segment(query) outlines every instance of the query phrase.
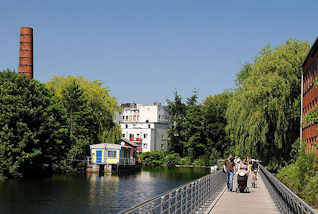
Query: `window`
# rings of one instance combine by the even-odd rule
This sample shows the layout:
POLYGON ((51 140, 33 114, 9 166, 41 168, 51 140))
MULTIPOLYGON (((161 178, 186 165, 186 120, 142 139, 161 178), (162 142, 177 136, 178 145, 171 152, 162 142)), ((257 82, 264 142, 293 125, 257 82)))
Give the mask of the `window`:
POLYGON ((148 128, 151 128, 151 125, 149 123, 148 128))
POLYGON ((126 124, 125 127, 128 128, 128 124, 126 124))
POLYGON ((115 158, 116 158, 116 156, 117 152, 115 151, 108 151, 108 157, 115 158))
POLYGON ((128 120, 128 116, 126 116, 126 120, 128 120))
POLYGON ((150 120, 146 120, 146 123, 150 122, 148 121, 150 120))
POLYGON ((143 148, 147 148, 147 144, 143 144, 143 148))
POLYGON ((144 134, 144 139, 147 138, 147 134, 144 134))
POLYGON ((125 138, 125 134, 122 134, 122 137, 125 138))
POLYGON ((125 118, 125 116, 123 116, 123 121, 125 118))
POLYGON ((136 135, 139 137, 139 134, 136 135))

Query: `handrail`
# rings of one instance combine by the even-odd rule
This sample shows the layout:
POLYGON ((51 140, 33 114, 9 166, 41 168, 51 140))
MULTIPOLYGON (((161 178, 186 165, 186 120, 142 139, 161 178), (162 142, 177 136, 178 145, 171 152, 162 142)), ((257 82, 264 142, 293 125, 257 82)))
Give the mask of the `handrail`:
POLYGON ((153 213, 151 214, 160 213, 192 213, 200 208, 206 201, 215 199, 224 187, 226 180, 223 172, 220 170, 213 174, 207 175, 201 178, 178 187, 172 190, 165 193, 159 195, 136 206, 123 211, 122 214, 141 213, 153 213))
POLYGON ((316 211, 312 208, 281 182, 273 175, 266 169, 262 166, 260 164, 260 168, 264 179, 265 177, 264 182, 270 194, 279 210, 283 213, 299 213, 318 214, 318 212, 316 211))

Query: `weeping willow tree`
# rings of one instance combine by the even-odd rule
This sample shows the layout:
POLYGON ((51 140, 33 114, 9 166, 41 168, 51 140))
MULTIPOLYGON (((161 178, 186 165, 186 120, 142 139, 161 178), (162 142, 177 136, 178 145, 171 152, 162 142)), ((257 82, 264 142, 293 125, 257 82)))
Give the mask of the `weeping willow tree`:
POLYGON ((235 144, 233 152, 237 155, 254 157, 262 160, 274 170, 290 161, 291 157, 292 144, 296 141, 299 136, 300 121, 301 65, 309 50, 309 43, 303 41, 289 40, 275 48, 267 46, 261 50, 259 56, 255 57, 253 62, 245 64, 240 72, 237 76, 237 83, 238 87, 231 100, 226 113, 227 123, 226 130, 230 137, 231 141, 235 144))

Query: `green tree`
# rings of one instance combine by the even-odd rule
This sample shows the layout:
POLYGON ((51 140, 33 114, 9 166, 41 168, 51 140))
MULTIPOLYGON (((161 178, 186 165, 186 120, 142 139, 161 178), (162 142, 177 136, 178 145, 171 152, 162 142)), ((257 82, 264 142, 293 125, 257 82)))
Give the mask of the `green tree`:
POLYGON ((292 158, 290 155, 293 148, 292 144, 296 141, 299 136, 300 112, 300 89, 301 67, 303 61, 309 50, 309 43, 295 40, 289 40, 284 44, 273 49, 268 46, 261 50, 260 55, 256 57, 253 62, 243 67, 242 71, 238 75, 239 86, 235 92, 226 113, 227 125, 226 129, 231 139, 235 144, 235 151, 237 155, 246 156, 244 155, 253 156, 262 160, 274 170, 287 164, 292 158))
POLYGON ((184 151, 185 155, 190 157, 192 161, 196 159, 202 155, 206 155, 206 143, 205 139, 204 126, 203 115, 201 111, 200 105, 198 103, 198 95, 197 91, 194 91, 193 95, 186 100, 186 107, 183 125, 182 126, 182 135, 184 139, 184 151))
POLYGON ((203 115, 204 125, 204 131, 206 136, 207 148, 209 159, 213 159, 216 160, 227 156, 231 149, 230 139, 228 137, 225 130, 226 124, 226 113, 230 100, 232 97, 232 92, 224 92, 224 93, 206 97, 201 106, 202 111, 203 115))
POLYGON ((87 101, 83 91, 75 81, 73 81, 63 89, 62 94, 62 101, 67 112, 70 137, 72 141, 72 145, 70 150, 68 154, 68 159, 76 159, 85 160, 89 153, 89 145, 93 144, 97 142, 98 123, 95 119, 93 115, 93 110, 87 101))
POLYGON ((70 75, 65 77, 63 76, 53 76, 51 80, 46 83, 47 87, 53 90, 58 97, 62 100, 63 91, 68 85, 75 81, 83 91, 83 95, 92 110, 92 114, 98 124, 97 131, 97 141, 101 143, 114 143, 114 139, 118 139, 121 137, 121 133, 120 126, 114 123, 113 120, 114 114, 116 111, 120 111, 120 107, 118 105, 115 97, 111 97, 108 88, 104 88, 101 81, 90 81, 83 77, 82 76, 76 77, 70 75))
POLYGON ((174 100, 171 100, 167 99, 167 104, 168 102, 167 109, 168 116, 167 118, 170 123, 170 126, 168 132, 168 139, 169 137, 168 145, 168 149, 169 153, 179 153, 182 158, 184 149, 183 142, 184 140, 182 134, 181 136, 181 132, 183 128, 184 116, 186 108, 186 106, 182 101, 182 99, 180 95, 176 92, 174 94, 174 100))
POLYGON ((21 177, 35 173, 40 174, 49 174, 59 169, 61 162, 65 157, 70 146, 67 132, 66 115, 65 109, 54 94, 50 91, 42 84, 35 80, 31 80, 10 71, 10 69, 0 73, 0 173, 7 177, 21 177))

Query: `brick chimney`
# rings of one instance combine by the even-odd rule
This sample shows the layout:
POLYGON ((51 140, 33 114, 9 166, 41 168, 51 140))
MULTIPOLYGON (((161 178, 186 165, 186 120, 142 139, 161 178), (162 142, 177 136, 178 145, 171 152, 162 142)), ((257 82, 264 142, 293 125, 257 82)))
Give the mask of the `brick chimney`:
POLYGON ((28 78, 33 79, 33 29, 29 27, 21 27, 20 30, 20 43, 19 58, 19 62, 18 73, 24 75, 28 78))

